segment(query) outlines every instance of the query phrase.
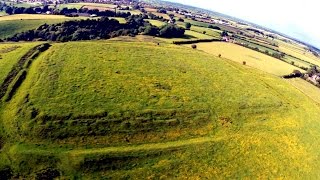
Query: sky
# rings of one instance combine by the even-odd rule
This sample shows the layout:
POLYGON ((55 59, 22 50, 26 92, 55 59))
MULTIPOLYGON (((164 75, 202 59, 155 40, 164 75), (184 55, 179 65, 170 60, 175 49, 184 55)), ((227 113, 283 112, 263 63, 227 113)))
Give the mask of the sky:
POLYGON ((320 18, 320 1, 316 0, 270 0, 266 1, 248 0, 166 0, 168 1, 181 3, 219 12, 228 15, 242 19, 283 33, 313 45, 320 48, 320 18))

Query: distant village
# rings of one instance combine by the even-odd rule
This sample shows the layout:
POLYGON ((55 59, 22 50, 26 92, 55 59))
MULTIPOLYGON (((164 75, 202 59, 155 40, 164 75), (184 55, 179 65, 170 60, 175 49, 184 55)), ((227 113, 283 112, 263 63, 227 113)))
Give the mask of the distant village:
MULTIPOLYGON (((14 3, 12 4, 26 3, 33 4, 41 6, 48 5, 55 5, 71 3, 77 3, 81 2, 86 3, 93 3, 112 4, 120 6, 118 7, 124 6, 133 7, 134 5, 138 5, 139 7, 150 8, 158 8, 160 7, 155 7, 147 3, 136 0, 66 0, 68 1, 62 0, 12 0, 8 1, 14 3)), ((226 25, 230 25, 230 24, 227 20, 221 19, 215 19, 211 18, 208 14, 198 13, 197 13, 182 9, 170 8, 163 8, 163 9, 174 12, 178 14, 182 15, 188 18, 193 18, 202 19, 210 23, 226 25)), ((47 12, 48 15, 51 12, 47 12)))

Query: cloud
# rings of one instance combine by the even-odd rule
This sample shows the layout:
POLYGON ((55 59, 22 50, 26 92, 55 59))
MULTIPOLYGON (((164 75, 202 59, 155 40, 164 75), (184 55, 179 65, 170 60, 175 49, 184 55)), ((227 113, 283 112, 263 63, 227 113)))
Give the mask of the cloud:
POLYGON ((320 25, 318 21, 320 2, 313 0, 274 0, 265 1, 247 0, 228 0, 224 1, 216 0, 212 0, 208 1, 204 0, 171 0, 169 1, 177 2, 216 11, 252 22, 281 32, 301 40, 312 44, 320 48, 320 32, 319 34, 320 25))

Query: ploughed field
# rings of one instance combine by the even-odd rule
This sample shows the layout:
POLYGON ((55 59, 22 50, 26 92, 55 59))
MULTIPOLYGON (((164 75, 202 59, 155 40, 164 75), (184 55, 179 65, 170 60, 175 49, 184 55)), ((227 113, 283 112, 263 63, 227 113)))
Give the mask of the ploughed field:
POLYGON ((281 78, 257 70, 223 58, 219 58, 201 51, 165 43, 109 41, 97 41, 54 43, 49 47, 36 49, 45 45, 19 43, 1 45, 0 74, 0 84, 4 83, 5 76, 16 67, 17 72, 1 102, 0 125, 0 172, 10 169, 15 177, 26 178, 43 177, 48 174, 52 177, 71 178, 155 178, 243 178, 247 177, 274 178, 306 178, 319 176, 318 161, 320 142, 319 106, 307 96, 281 78), (7 53, 27 53, 12 59, 7 53), (27 61, 20 61, 22 56, 27 61), (33 51, 27 52, 26 47, 33 51), (1 71, 5 66, 7 71, 1 71), (20 78, 23 73, 25 78, 20 78))

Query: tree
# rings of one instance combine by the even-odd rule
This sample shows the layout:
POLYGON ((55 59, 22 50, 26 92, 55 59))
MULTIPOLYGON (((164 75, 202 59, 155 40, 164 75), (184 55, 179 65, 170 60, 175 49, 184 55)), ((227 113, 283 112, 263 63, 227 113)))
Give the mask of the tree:
POLYGON ((183 28, 168 24, 168 25, 163 26, 160 30, 160 37, 172 38, 175 37, 183 37, 184 35, 185 30, 183 28))
POLYGON ((222 29, 216 26, 210 25, 207 27, 211 29, 221 30, 222 29))
POLYGON ((192 25, 190 25, 192 24, 188 22, 186 23, 185 24, 186 29, 190 29, 192 25))
POLYGON ((143 33, 144 35, 157 36, 159 33, 159 28, 158 28, 154 26, 150 25, 146 27, 143 33))
POLYGON ((228 32, 227 31, 223 31, 221 35, 223 37, 224 37, 228 36, 228 32))
POLYGON ((184 19, 180 18, 177 20, 180 22, 184 22, 184 19))
POLYGON ((5 12, 10 15, 14 14, 13 13, 13 8, 9 6, 7 7, 6 8, 5 12))

